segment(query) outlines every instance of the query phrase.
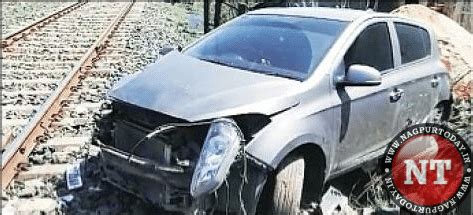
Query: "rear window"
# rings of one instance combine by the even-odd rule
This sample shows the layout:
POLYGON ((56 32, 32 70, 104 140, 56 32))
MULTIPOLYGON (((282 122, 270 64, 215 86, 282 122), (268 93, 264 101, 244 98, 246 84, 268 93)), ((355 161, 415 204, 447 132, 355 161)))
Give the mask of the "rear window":
POLYGON ((421 59, 431 54, 431 50, 430 37, 428 32, 423 28, 407 24, 399 23, 395 23, 396 32, 399 40, 401 56, 401 60, 403 64, 411 62, 416 60, 421 59))

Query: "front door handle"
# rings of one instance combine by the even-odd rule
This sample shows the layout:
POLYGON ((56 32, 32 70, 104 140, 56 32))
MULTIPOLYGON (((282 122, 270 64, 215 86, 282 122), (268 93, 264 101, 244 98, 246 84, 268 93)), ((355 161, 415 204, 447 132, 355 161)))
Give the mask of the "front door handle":
POLYGON ((404 94, 404 90, 402 89, 394 88, 392 92, 390 94, 390 102, 392 103, 396 102, 401 99, 401 98, 404 94))
POLYGON ((431 81, 431 85, 434 89, 435 88, 439 85, 439 78, 436 76, 434 76, 431 81))

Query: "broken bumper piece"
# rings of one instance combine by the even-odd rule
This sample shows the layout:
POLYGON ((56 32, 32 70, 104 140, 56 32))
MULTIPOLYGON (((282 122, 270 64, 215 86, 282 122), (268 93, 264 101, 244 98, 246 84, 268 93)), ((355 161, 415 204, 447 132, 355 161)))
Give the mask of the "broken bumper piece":
POLYGON ((187 127, 183 127, 150 139, 139 147, 134 147, 144 136, 149 135, 151 131, 146 131, 141 127, 128 122, 117 120, 114 124, 114 137, 105 142, 98 139, 96 143, 101 147, 101 167, 105 176, 104 180, 125 191, 133 194, 167 211, 191 214, 197 211, 222 211, 237 212, 242 210, 242 204, 248 213, 255 211, 258 198, 266 179, 268 169, 244 153, 242 149, 242 134, 235 122, 228 119, 220 119, 211 121, 211 125, 187 127), (135 152, 130 156, 131 151, 135 152))
POLYGON ((159 164, 154 161, 144 158, 133 156, 129 159, 129 153, 120 150, 109 146, 101 146, 102 151, 101 155, 102 163, 101 167, 105 174, 104 180, 125 191, 133 194, 153 203, 168 211, 186 212, 192 209, 191 201, 191 197, 189 192, 191 176, 179 167, 168 166, 159 164))
POLYGON ((151 160, 135 156, 129 157, 129 153, 120 150, 106 145, 101 145, 101 167, 105 175, 104 180, 121 189, 163 208, 165 211, 180 212, 187 214, 193 214, 197 209, 207 211, 211 210, 222 211, 237 212, 242 210, 241 206, 243 205, 248 214, 255 214, 256 206, 267 176, 267 169, 256 163, 253 159, 249 158, 246 169, 240 161, 231 167, 226 183, 213 193, 205 196, 199 197, 199 201, 193 199, 190 193, 191 175, 182 172, 180 168, 161 165, 151 160), (247 180, 245 181, 242 175, 246 175, 247 180), (214 198, 217 196, 218 200, 214 198))

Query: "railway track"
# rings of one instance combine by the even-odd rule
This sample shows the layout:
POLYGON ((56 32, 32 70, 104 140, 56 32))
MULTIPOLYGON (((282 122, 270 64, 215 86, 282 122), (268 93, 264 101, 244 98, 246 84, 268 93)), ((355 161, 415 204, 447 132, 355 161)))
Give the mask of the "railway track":
POLYGON ((84 214, 118 214, 125 211, 132 214, 141 214, 133 209, 140 209, 142 205, 136 206, 136 198, 126 196, 122 193, 113 189, 104 192, 104 185, 99 184, 100 176, 86 176, 90 173, 83 173, 85 189, 72 191, 65 189, 64 179, 53 179, 64 176, 64 171, 74 163, 83 159, 89 162, 87 170, 100 171, 95 169, 89 156, 94 153, 94 147, 89 144, 94 125, 94 118, 107 110, 103 109, 107 90, 123 76, 138 71, 144 66, 160 58, 159 49, 164 47, 186 45, 201 34, 187 27, 185 18, 175 18, 187 13, 186 9, 173 7, 164 3, 148 3, 140 2, 129 6, 129 11, 124 9, 128 7, 126 3, 108 4, 91 3, 83 4, 50 20, 45 24, 38 24, 35 31, 24 31, 25 35, 9 42, 2 50, 2 60, 7 60, 9 68, 2 67, 3 86, 2 97, 3 120, 2 131, 11 130, 11 140, 2 155, 2 189, 9 185, 3 183, 15 175, 15 183, 10 183, 8 195, 31 201, 13 203, 15 199, 9 199, 10 205, 33 207, 29 203, 48 198, 57 200, 72 194, 76 200, 72 200, 67 210, 84 214), (22 145, 14 151, 19 160, 3 165, 8 150, 16 149, 13 145, 21 142, 22 145), (38 180, 42 182, 41 189, 49 190, 41 194, 37 193, 38 180), (30 131, 28 138, 20 139, 26 131, 30 131), (115 209, 116 204, 125 205, 126 208, 115 209), (106 7, 106 12, 101 13, 101 6, 106 7), (99 43, 100 38, 104 38, 103 43, 99 43), (64 89, 63 93, 59 94, 59 89, 64 89), (127 11, 120 17, 121 11, 127 11), (66 80, 72 80, 66 85, 66 80))
POLYGON ((27 28, 13 34, 10 41, 2 49, 2 79, 3 88, 2 93, 3 123, 2 128, 4 139, 12 142, 5 142, 2 154, 2 188, 6 187, 13 178, 20 170, 19 165, 28 161, 28 156, 36 144, 48 137, 48 130, 61 115, 61 109, 75 90, 80 80, 91 68, 100 53, 108 44, 108 38, 131 8, 132 3, 102 3, 88 4, 78 3, 50 16, 42 21, 31 25, 27 28))
POLYGON ((4 39, 15 32, 17 32, 21 29, 25 29, 28 25, 38 22, 46 17, 56 13, 69 7, 78 3, 74 2, 11 2, 7 2, 3 1, 2 4, 2 17, 1 21, 2 25, 2 38, 4 39))
POLYGON ((36 31, 40 28, 53 21, 76 9, 85 4, 86 3, 82 3, 77 2, 75 3, 71 3, 67 6, 59 9, 55 11, 50 14, 40 18, 34 21, 28 25, 19 29, 10 31, 11 29, 6 28, 7 33, 4 35, 2 35, 2 49, 8 46, 14 42, 36 31))
MULTIPOLYGON (((133 73, 160 57, 160 48, 186 45, 201 35, 201 30, 191 29, 186 17, 190 9, 182 5, 178 7, 165 3, 148 3, 140 2, 133 5, 122 3, 104 6, 108 10, 98 17, 92 14, 99 14, 100 3, 89 3, 81 5, 69 12, 2 48, 3 59, 11 62, 1 69, 8 72, 2 73, 4 89, 2 95, 3 121, 7 122, 2 125, 3 132, 11 130, 11 141, 5 145, 2 158, 2 188, 12 196, 18 195, 28 189, 29 181, 48 181, 52 178, 64 178, 65 170, 81 160, 86 160, 98 150, 89 144, 94 126, 94 118, 107 111, 104 107, 107 90, 124 75, 133 73), (75 30, 66 30, 71 26, 75 30), (14 178, 15 183, 9 183, 14 178), (93 23, 93 27, 86 23, 93 23), (75 26, 74 22, 80 23, 75 26)), ((85 183, 96 180, 88 178, 85 183)), ((53 187, 61 186, 59 181, 53 187)), ((86 184, 85 186, 99 186, 86 184)))

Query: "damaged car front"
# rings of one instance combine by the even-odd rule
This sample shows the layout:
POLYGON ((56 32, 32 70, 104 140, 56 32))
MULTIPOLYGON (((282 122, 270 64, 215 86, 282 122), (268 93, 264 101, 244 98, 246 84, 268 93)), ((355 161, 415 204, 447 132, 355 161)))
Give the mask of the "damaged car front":
MULTIPOLYGON (((176 51, 168 54, 155 63, 117 84, 109 94, 112 101, 110 114, 103 117, 98 125, 97 142, 101 146, 102 166, 107 181, 128 192, 132 193, 169 211, 188 213, 199 211, 210 211, 239 212, 244 210, 249 214, 254 214, 264 185, 273 167, 246 152, 245 148, 257 134, 267 128, 273 117, 298 105, 300 100, 300 85, 310 74, 343 28, 344 22, 287 16, 265 15, 244 15, 219 28, 181 53, 176 51)), ((273 155, 279 152, 267 151, 273 155)))
POLYGON ((296 99, 284 95, 300 82, 294 80, 241 71, 237 69, 209 63, 174 51, 167 55, 157 63, 150 66, 144 71, 119 84, 110 94, 112 101, 110 113, 101 119, 98 128, 97 141, 101 148, 102 166, 107 181, 126 191, 130 192, 167 210, 188 213, 199 209, 206 210, 213 208, 223 211, 241 211, 241 202, 246 202, 243 207, 248 211, 254 211, 259 193, 264 185, 269 167, 245 153, 243 147, 252 139, 254 135, 269 123, 271 115, 296 105, 296 99), (194 70, 200 71, 199 78, 195 77, 194 70), (184 65, 175 65, 182 61, 188 62, 184 65), (220 80, 212 85, 211 80, 220 80), (253 92, 250 97, 246 92, 253 92), (232 75, 243 72, 243 75, 232 75))
MULTIPOLYGON (((264 184, 268 167, 254 159, 248 157, 243 151, 244 144, 251 139, 253 134, 269 123, 269 116, 262 114, 242 114, 224 117, 217 115, 212 117, 190 118, 180 118, 133 104, 134 102, 120 96, 123 100, 114 99, 111 113, 102 119, 99 126, 98 141, 102 150, 102 166, 107 181, 125 190, 152 202, 169 211, 190 212, 200 208, 207 208, 214 207, 216 195, 221 197, 219 206, 224 210, 240 210, 240 204, 234 204, 244 198, 248 204, 248 210, 254 210, 255 205, 250 206, 257 198, 254 191, 264 184), (240 187, 245 182, 244 191, 240 187), (239 193, 247 193, 243 198, 239 193)), ((182 57, 181 53, 171 54, 166 58, 182 57)), ((208 111, 217 107, 207 107, 208 111)))
MULTIPOLYGON (((187 122, 157 113, 151 113, 143 109, 135 109, 129 105, 119 102, 113 102, 113 114, 108 116, 112 127, 109 134, 102 134, 97 141, 101 145, 102 162, 102 169, 106 176, 106 180, 116 186, 152 202, 168 211, 176 211, 188 213, 200 209, 204 210, 214 204, 213 196, 205 197, 205 195, 213 193, 225 182, 228 190, 230 181, 226 180, 231 165, 240 162, 244 155, 241 150, 244 142, 244 136, 234 120, 227 118, 219 118, 211 121, 187 122), (147 127, 147 123, 162 124, 156 128, 147 127), (197 198, 204 196, 200 202, 193 201, 192 197, 197 198), (170 120, 157 122, 144 119, 151 119, 170 120), (133 114, 125 111, 133 111, 139 115, 133 114), (144 118, 139 119, 141 113, 144 118), (133 117, 134 120, 126 117, 133 117), (139 124, 136 120, 140 120, 139 124)), ((234 166, 235 177, 231 178, 232 187, 238 182, 244 183, 242 174, 247 174, 248 166, 234 166)), ((260 169, 252 171, 259 175, 251 175, 251 180, 262 179, 265 167, 261 166, 252 166, 260 169)))

